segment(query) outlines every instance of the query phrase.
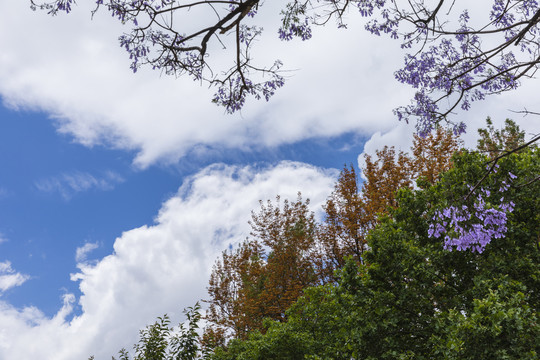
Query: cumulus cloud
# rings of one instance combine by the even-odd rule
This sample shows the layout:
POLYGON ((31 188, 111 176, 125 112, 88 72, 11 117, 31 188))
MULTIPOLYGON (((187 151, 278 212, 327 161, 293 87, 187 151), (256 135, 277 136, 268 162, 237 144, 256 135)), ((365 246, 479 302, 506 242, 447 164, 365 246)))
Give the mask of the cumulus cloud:
MULTIPOLYGON (((123 233, 114 243, 114 252, 95 263, 79 262, 79 272, 72 274, 72 280, 78 281, 82 295, 78 300, 82 313, 69 320, 77 300, 70 294, 65 295, 63 306, 53 318, 47 318, 35 307, 16 309, 8 304, 0 302, 0 359, 43 359, 66 360, 86 358, 93 353, 98 359, 108 358, 122 347, 130 348, 137 339, 138 330, 167 312, 176 322, 181 320, 181 310, 206 296, 206 286, 212 265, 222 250, 245 239, 249 232, 250 211, 259 209, 259 200, 273 199, 278 193, 283 198, 295 199, 299 190, 305 198, 310 198, 313 209, 320 213, 322 205, 333 188, 337 173, 300 163, 284 162, 272 167, 242 167, 222 165, 212 165, 185 180, 177 193, 163 204, 152 225, 146 225, 123 233)), ((80 256, 95 245, 87 244, 78 251, 80 256)))
POLYGON ((89 173, 75 171, 77 172, 64 173, 60 175, 35 181, 35 187, 40 191, 52 193, 56 192, 60 194, 65 200, 69 200, 74 194, 94 189, 105 191, 108 190, 112 190, 116 184, 123 182, 125 180, 118 174, 111 171, 106 172, 103 176, 96 176, 89 173))
POLYGON ((30 278, 28 276, 15 271, 12 267, 10 261, 0 262, 0 294, 10 289, 21 285, 30 278))

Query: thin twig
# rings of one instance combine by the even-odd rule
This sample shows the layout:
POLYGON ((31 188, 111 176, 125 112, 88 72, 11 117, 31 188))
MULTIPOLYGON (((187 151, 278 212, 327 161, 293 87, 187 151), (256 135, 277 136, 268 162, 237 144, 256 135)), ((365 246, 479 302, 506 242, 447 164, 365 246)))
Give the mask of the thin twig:
POLYGON ((540 135, 538 135, 528 142, 511 150, 506 151, 502 154, 497 156, 486 163, 488 164, 492 163, 492 164, 488 171, 484 175, 476 184, 467 195, 464 199, 466 202, 469 198, 476 190, 480 185, 494 169, 498 161, 499 160, 529 146, 540 139, 540 135))
POLYGON ((522 184, 516 187, 519 188, 524 187, 530 185, 535 182, 540 180, 540 175, 539 175, 535 178, 534 178, 528 182, 524 184, 522 184))
POLYGON ((508 110, 514 113, 521 113, 525 114, 524 116, 531 114, 532 115, 536 115, 540 116, 540 113, 527 110, 525 107, 524 110, 520 111, 510 110, 510 109, 508 110))

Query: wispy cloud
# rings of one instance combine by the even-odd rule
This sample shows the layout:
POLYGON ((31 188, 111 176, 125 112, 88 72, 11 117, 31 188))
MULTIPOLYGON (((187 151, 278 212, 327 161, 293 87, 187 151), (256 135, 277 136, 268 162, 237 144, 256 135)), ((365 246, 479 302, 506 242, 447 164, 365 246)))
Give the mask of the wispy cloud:
POLYGON ((98 243, 97 242, 95 243, 86 243, 82 246, 77 248, 76 251, 75 259, 77 263, 85 262, 89 253, 99 247, 98 243))
POLYGON ((124 179, 117 173, 110 171, 101 176, 96 176, 86 172, 77 172, 65 173, 61 174, 61 175, 39 180, 35 182, 36 188, 41 191, 50 193, 57 192, 66 200, 70 199, 77 193, 95 189, 104 191, 113 189, 115 185, 124 181, 124 179))
POLYGON ((0 199, 3 199, 9 197, 11 194, 11 192, 7 189, 1 186, 0 187, 0 199))
POLYGON ((9 261, 0 262, 0 293, 17 286, 19 286, 29 279, 29 276, 16 272, 12 267, 9 261))

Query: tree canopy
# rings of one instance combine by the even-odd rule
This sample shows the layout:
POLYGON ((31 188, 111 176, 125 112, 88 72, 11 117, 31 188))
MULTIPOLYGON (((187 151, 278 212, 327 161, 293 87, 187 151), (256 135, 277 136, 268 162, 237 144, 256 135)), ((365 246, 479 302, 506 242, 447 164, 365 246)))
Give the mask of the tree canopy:
MULTIPOLYGON (((499 171, 490 173, 483 183, 486 208, 500 208, 499 188, 511 172, 519 177, 505 192, 504 196, 514 204, 513 212, 509 212, 504 237, 490 239, 481 253, 470 247, 461 251, 446 247, 441 239, 430 235, 435 212, 459 202, 473 207, 479 201, 472 196, 465 200, 470 190, 465 184, 485 176, 487 157, 475 151, 461 151, 453 157, 453 166, 436 184, 420 189, 402 188, 397 197, 397 205, 368 236, 369 249, 364 253, 365 263, 361 264, 350 259, 339 273, 339 281, 305 290, 303 296, 287 312, 288 322, 267 322, 267 333, 252 333, 248 340, 233 340, 224 348, 216 349, 213 359, 496 359, 537 359, 540 354, 538 309, 540 304, 540 198, 540 181, 525 185, 540 172, 540 152, 536 147, 501 159, 499 171)), ((474 220, 469 220, 463 227, 474 228, 474 220)))
MULTIPOLYGON (((398 41, 401 47, 409 51, 404 60, 404 66, 395 72, 395 79, 418 90, 409 104, 394 109, 397 117, 404 120, 416 119, 418 132, 423 135, 429 133, 442 118, 450 121, 458 133, 465 131, 465 123, 447 119, 457 109, 468 110, 474 101, 480 101, 490 95, 516 89, 522 80, 533 76, 540 62, 539 31, 540 7, 537 1, 523 0, 492 0, 488 2, 467 3, 468 10, 462 2, 443 0, 427 2, 422 0, 402 1, 374 0, 285 0, 281 11, 276 17, 274 30, 282 40, 287 41, 297 38, 308 41, 312 36, 311 28, 333 21, 341 28, 347 28, 347 15, 349 11, 359 11, 362 16, 367 18, 365 28, 375 35, 388 35, 398 41)), ((250 54, 263 30, 258 23, 259 10, 266 4, 261 0, 215 0, 193 1, 167 0, 96 0, 95 12, 103 9, 132 29, 119 37, 119 43, 129 54, 133 71, 146 65, 170 75, 185 75, 200 81, 204 81, 217 88, 212 101, 224 107, 229 113, 242 108, 248 96, 269 100, 276 90, 284 85, 282 62, 278 59, 259 65, 250 54), (229 61, 223 70, 212 62, 211 51, 226 51, 229 61), (197 13, 195 25, 187 17, 197 13)), ((32 9, 45 9, 52 15, 71 11, 75 0, 52 0, 41 2, 30 0, 32 9)))

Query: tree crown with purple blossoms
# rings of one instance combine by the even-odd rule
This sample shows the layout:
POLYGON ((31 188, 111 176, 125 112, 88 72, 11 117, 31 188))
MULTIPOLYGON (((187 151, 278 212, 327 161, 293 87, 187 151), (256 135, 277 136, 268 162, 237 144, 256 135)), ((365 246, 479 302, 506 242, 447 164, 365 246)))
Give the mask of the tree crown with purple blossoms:
MULTIPOLYGON (((393 110, 400 120, 416 119, 418 133, 426 134, 443 119, 451 123, 457 133, 465 132, 465 124, 448 118, 456 109, 468 110, 474 101, 483 100, 486 96, 516 89, 522 79, 532 77, 538 68, 540 61, 539 33, 540 7, 536 0, 492 0, 487 4, 465 4, 451 0, 425 1, 421 0, 401 1, 377 0, 296 0, 284 2, 276 31, 280 39, 287 41, 297 38, 308 40, 312 35, 311 28, 335 20, 338 26, 345 28, 347 11, 357 11, 368 19, 365 26, 366 30, 376 35, 386 34, 400 42, 401 47, 411 52, 405 56, 405 65, 395 73, 396 80, 416 88, 416 93, 410 104, 393 110), (485 7, 483 17, 474 15, 463 6, 485 7)), ((250 55, 251 50, 263 30, 257 24, 258 11, 266 2, 259 0, 215 0, 193 1, 165 0, 96 0, 96 12, 103 7, 122 23, 131 24, 131 31, 118 37, 120 44, 129 54, 133 71, 146 65, 170 75, 187 75, 198 81, 205 81, 217 89, 212 100, 232 113, 241 109, 248 97, 269 100, 276 90, 284 85, 281 61, 275 60, 268 64, 256 65, 250 55), (217 51, 216 45, 229 49, 229 68, 219 73, 213 71, 210 62, 210 49, 217 51), (186 32, 186 14, 196 11, 202 14, 196 27, 186 32)), ((53 0, 44 4, 31 0, 32 9, 45 9, 52 15, 71 11, 75 0, 53 0)))

